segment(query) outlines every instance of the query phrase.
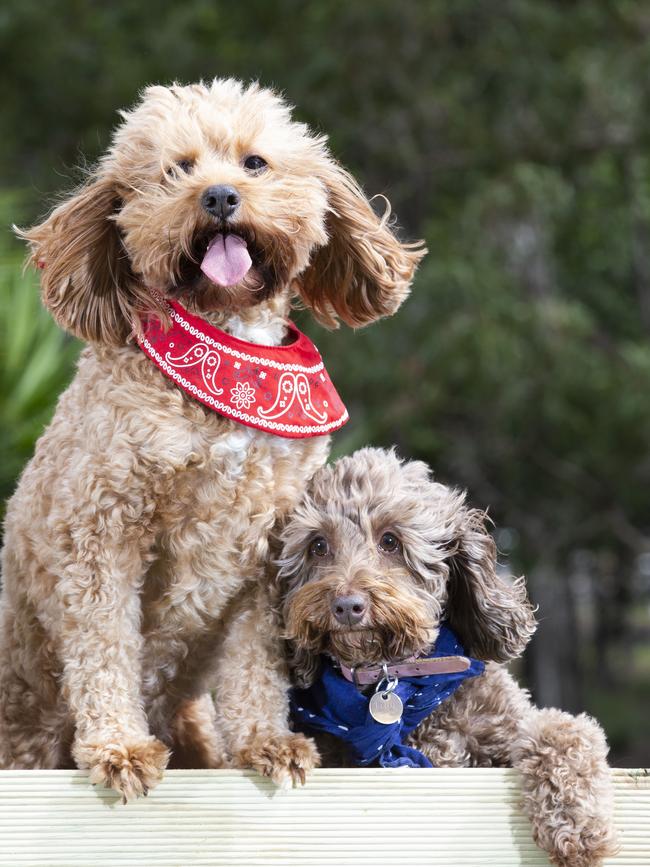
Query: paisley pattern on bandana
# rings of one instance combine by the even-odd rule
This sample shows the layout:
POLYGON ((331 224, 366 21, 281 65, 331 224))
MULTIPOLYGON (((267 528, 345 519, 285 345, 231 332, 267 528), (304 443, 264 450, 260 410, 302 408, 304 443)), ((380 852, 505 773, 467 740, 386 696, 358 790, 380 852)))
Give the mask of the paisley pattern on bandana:
POLYGON ((317 348, 292 322, 286 322, 291 342, 282 346, 263 346, 235 338, 187 311, 177 302, 165 299, 172 325, 166 332, 158 317, 152 315, 143 323, 143 333, 138 339, 139 346, 161 371, 191 397, 218 413, 244 425, 289 438, 303 438, 328 434, 343 426, 350 417, 330 379, 317 348))

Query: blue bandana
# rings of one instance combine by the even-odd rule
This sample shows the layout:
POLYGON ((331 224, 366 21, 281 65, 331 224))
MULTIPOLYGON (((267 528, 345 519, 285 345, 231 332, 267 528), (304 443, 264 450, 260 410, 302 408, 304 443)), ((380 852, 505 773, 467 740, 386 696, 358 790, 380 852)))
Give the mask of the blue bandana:
MULTIPOLYGON (((382 767, 432 767, 431 762, 420 752, 402 742, 406 737, 468 678, 482 674, 486 665, 472 658, 470 668, 462 672, 400 678, 395 691, 404 704, 403 718, 393 724, 383 724, 374 720, 368 710, 370 695, 366 696, 344 677, 328 657, 323 655, 320 678, 307 689, 292 688, 290 695, 290 712, 295 728, 308 733, 312 730, 324 731, 337 736, 350 745, 355 762, 359 765, 370 765, 376 762, 382 767)), ((465 655, 462 646, 451 629, 443 623, 432 652, 428 656, 444 656, 465 655)))

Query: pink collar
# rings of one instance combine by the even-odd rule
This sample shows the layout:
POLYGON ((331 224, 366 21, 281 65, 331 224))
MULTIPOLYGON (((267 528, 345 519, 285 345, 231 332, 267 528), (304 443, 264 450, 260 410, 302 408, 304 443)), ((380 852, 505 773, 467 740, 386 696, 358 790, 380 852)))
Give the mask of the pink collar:
POLYGON ((349 668, 338 661, 342 674, 348 681, 353 682, 358 686, 363 685, 375 684, 387 677, 397 678, 456 673, 467 671, 470 667, 472 661, 464 656, 443 656, 439 657, 423 658, 410 657, 398 663, 386 666, 378 665, 374 666, 349 668))
POLYGON ((216 412, 241 424, 288 438, 304 438, 328 434, 346 423, 349 416, 328 375, 316 346, 290 321, 287 326, 293 339, 288 345, 276 346, 259 345, 238 339, 190 313, 176 301, 161 299, 168 309, 172 327, 165 331, 158 317, 152 313, 143 323, 143 333, 137 340, 141 349, 165 375, 187 394, 216 412))

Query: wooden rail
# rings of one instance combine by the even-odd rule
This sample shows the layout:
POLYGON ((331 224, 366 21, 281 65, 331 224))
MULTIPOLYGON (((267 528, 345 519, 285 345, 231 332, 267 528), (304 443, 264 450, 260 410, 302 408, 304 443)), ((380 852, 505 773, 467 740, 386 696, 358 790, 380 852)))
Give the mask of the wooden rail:
MULTIPOLYGON (((519 783, 517 771, 496 769, 358 770, 321 770, 313 773, 303 789, 280 793, 267 781, 251 773, 232 771, 170 771, 150 797, 124 806, 111 791, 90 787, 84 773, 60 771, 0 771, 0 866, 5 867, 220 867, 476 867, 540 867, 550 862, 533 843, 528 823, 519 810, 519 783)), ((620 854, 606 863, 620 867, 650 867, 650 774, 641 770, 614 770, 617 821, 622 845, 620 854)))

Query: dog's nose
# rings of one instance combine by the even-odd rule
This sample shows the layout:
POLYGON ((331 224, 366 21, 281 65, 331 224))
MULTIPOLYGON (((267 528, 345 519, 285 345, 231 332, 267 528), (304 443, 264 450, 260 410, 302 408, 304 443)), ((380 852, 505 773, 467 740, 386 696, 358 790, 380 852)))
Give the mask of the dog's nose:
POLYGON ((353 594, 352 595, 338 596, 333 600, 331 607, 332 612, 336 620, 343 625, 354 625, 360 622, 363 618, 367 609, 367 601, 361 594, 353 594))
POLYGON ((227 185, 213 185, 204 190, 201 197, 201 203, 203 208, 210 214, 215 217, 222 219, 226 219, 231 216, 240 204, 241 198, 238 192, 234 187, 227 185))

